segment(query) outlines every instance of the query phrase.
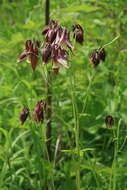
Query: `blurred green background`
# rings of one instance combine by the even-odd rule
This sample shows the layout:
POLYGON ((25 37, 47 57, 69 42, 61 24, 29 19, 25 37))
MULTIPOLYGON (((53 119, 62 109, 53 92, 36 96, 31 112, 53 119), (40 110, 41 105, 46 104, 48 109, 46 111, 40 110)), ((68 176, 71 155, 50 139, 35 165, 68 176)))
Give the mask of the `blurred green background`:
MULTIPOLYGON (((61 69, 60 74, 54 77, 52 85, 53 112, 52 121, 52 151, 54 152, 57 138, 59 134, 62 135, 61 142, 61 150, 70 150, 75 147, 74 130, 75 120, 73 114, 73 104, 76 104, 80 130, 80 149, 86 151, 81 151, 80 167, 81 169, 81 190, 127 190, 127 151, 126 147, 127 127, 127 31, 127 0, 89 0, 57 0, 50 3, 50 18, 57 20, 62 25, 67 27, 72 30, 72 24, 79 23, 84 29, 85 33, 84 35, 85 41, 83 46, 77 44, 73 54, 70 58, 70 70, 61 69), (89 60, 89 56, 92 50, 110 42, 119 35, 118 39, 106 47, 106 61, 93 68, 89 60), (113 129, 107 129, 105 123, 105 116, 112 115, 116 121, 113 129), (116 163, 114 167, 114 149, 116 140, 118 145, 118 149, 116 163), (114 138, 113 131, 116 132, 117 138, 114 138), (74 91, 74 103, 72 100, 72 94, 74 91), (114 187, 111 183, 115 183, 114 187), (113 182, 111 182, 113 176, 113 182)), ((45 24, 45 0, 0 0, 0 190, 42 190, 51 180, 53 175, 55 189, 64 190, 72 190, 76 189, 75 182, 75 169, 76 169, 74 156, 71 151, 58 151, 56 166, 52 171, 52 166, 44 159, 40 161, 38 155, 41 157, 41 152, 36 154, 35 140, 31 133, 30 120, 29 118, 23 126, 20 125, 19 116, 21 110, 24 106, 28 106, 31 111, 31 115, 36 102, 41 99, 46 100, 46 90, 44 74, 40 58, 37 69, 33 72, 29 63, 23 62, 17 64, 16 62, 24 47, 24 44, 27 39, 38 39, 44 41, 41 32, 45 24), (43 172, 41 177, 39 171, 41 163, 43 172)), ((46 127, 43 122, 42 127, 46 127)))

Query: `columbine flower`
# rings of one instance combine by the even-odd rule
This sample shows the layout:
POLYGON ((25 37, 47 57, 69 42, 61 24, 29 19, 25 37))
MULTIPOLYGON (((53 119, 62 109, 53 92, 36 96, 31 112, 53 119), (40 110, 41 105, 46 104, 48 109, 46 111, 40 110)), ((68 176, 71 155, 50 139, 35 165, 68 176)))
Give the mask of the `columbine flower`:
POLYGON ((112 127, 114 124, 114 120, 112 116, 111 115, 107 115, 109 116, 106 116, 105 121, 106 126, 108 127, 112 127))
POLYGON ((53 67, 54 65, 59 68, 62 66, 66 68, 68 68, 67 62, 68 56, 68 54, 66 50, 60 46, 56 45, 54 45, 52 50, 53 54, 53 67))
MULTIPOLYGON (((42 32, 43 37, 44 35, 45 41, 41 54, 42 56, 42 62, 43 64, 47 64, 50 60, 52 62, 53 68, 53 72, 58 73, 59 70, 61 66, 68 68, 68 63, 67 65, 68 59, 68 51, 71 50, 71 52, 74 48, 71 42, 70 37, 70 32, 67 28, 63 27, 56 22, 58 21, 52 20, 51 20, 49 24, 46 26, 42 32)), ((26 59, 27 57, 27 61, 30 62, 32 67, 33 71, 35 70, 38 62, 39 50, 40 45, 39 41, 33 42, 31 40, 27 40, 25 44, 25 48, 23 52, 19 55, 19 60, 18 58, 17 62, 20 62, 26 59)), ((77 24, 78 25, 74 25, 74 29, 75 35, 76 40, 81 44, 83 43, 83 30, 81 26, 77 24)))
POLYGON ((102 61, 105 61, 106 55, 105 49, 104 48, 100 48, 98 51, 99 56, 102 61))
POLYGON ((73 30, 74 34, 73 37, 75 38, 76 42, 80 43, 82 45, 84 41, 84 31, 82 27, 78 24, 74 24, 73 26, 73 30))
POLYGON ((50 59, 51 61, 51 53, 52 49, 50 44, 48 43, 46 43, 42 51, 42 60, 43 64, 49 63, 48 62, 50 59))
POLYGON ((73 48, 73 45, 71 44, 70 37, 70 33, 68 29, 61 26, 55 21, 50 21, 49 25, 42 31, 43 36, 44 35, 46 42, 42 51, 42 60, 43 64, 45 64, 52 60, 53 67, 53 69, 52 67, 54 73, 58 73, 61 66, 68 68, 68 63, 67 65, 68 57, 68 52, 67 48, 69 48, 72 52, 73 48))
POLYGON ((27 56, 31 64, 33 71, 35 70, 38 60, 38 49, 40 46, 40 45, 39 41, 37 41, 34 43, 33 44, 31 40, 27 40, 25 44, 25 50, 20 54, 18 59, 17 62, 18 63, 22 61, 23 61, 27 56))
POLYGON ((20 114, 20 121, 22 125, 23 125, 27 118, 29 114, 29 109, 27 108, 23 108, 20 114))
POLYGON ((65 45, 71 50, 73 50, 74 47, 72 45, 70 39, 70 33, 68 29, 64 28, 62 32, 60 39, 59 37, 58 45, 65 45))
POLYGON ((94 50, 91 54, 90 59, 94 67, 96 67, 100 62, 100 58, 97 50, 94 50))
POLYGON ((48 26, 46 26, 42 32, 42 35, 44 35, 46 40, 46 42, 50 43, 51 45, 56 38, 58 27, 59 29, 57 22, 53 20, 51 20, 48 26))
POLYGON ((104 61, 105 61, 106 53, 104 49, 105 48, 98 48, 100 49, 95 49, 91 54, 90 59, 94 67, 95 67, 99 64, 101 60, 104 61))
POLYGON ((41 101, 38 101, 36 105, 34 110, 33 115, 34 120, 38 123, 42 122, 44 119, 44 112, 46 109, 46 103, 44 101, 40 100, 41 101))

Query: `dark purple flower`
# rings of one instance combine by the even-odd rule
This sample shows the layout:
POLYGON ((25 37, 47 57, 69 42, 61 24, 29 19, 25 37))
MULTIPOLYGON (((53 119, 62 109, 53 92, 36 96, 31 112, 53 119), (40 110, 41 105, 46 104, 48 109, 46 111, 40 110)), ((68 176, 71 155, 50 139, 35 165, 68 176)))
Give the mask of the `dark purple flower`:
POLYGON ((56 45, 54 45, 53 48, 52 53, 53 51, 53 68, 60 68, 62 66, 66 68, 68 68, 67 62, 68 56, 68 54, 66 50, 60 46, 56 45))
POLYGON ((56 38, 57 32, 57 31, 59 27, 57 23, 57 21, 51 20, 48 26, 46 26, 42 32, 42 35, 45 35, 46 42, 52 44, 56 38))
POLYGON ((20 114, 20 121, 22 125, 23 125, 27 118, 29 114, 29 109, 27 108, 23 108, 20 114))
POLYGON ((42 51, 42 60, 43 64, 49 63, 48 62, 51 58, 51 54, 52 50, 51 45, 48 43, 46 43, 42 51))
POLYGON ((24 60, 28 54, 26 51, 23 51, 19 56, 18 61, 17 59, 17 63, 18 63, 24 60))
POLYGON ((108 127, 112 127, 114 124, 114 120, 112 116, 111 115, 107 115, 109 116, 106 116, 105 121, 106 126, 108 127))
POLYGON ((41 100, 39 101, 38 101, 36 105, 34 110, 33 115, 34 120, 38 123, 42 122, 44 119, 44 111, 46 111, 46 102, 45 102, 41 100))
POLYGON ((100 49, 95 49, 91 54, 90 59, 94 67, 95 67, 99 64, 101 60, 104 61, 105 61, 106 53, 104 49, 105 48, 98 48, 100 49))
POLYGON ((49 26, 47 26, 43 29, 42 34, 42 35, 46 35, 49 29, 49 26))
POLYGON ((40 46, 40 45, 39 41, 35 41, 35 42, 34 46, 32 43, 29 54, 29 61, 31 62, 32 70, 35 71, 38 61, 38 49, 40 46))
POLYGON ((68 68, 67 62, 68 60, 68 53, 67 48, 68 48, 72 51, 74 47, 73 46, 70 40, 70 33, 68 29, 66 28, 61 27, 63 26, 58 25, 57 21, 52 20, 49 24, 42 32, 45 38, 45 43, 42 52, 42 60, 43 64, 45 64, 49 62, 51 59, 53 66, 52 68, 54 73, 58 73, 61 66, 63 66, 66 68, 68 68))
POLYGON ((31 52, 32 48, 33 48, 33 44, 31 40, 27 40, 25 44, 25 48, 26 52, 29 52, 27 53, 31 52))
POLYGON ((73 30, 74 34, 73 37, 75 38, 76 42, 80 43, 82 45, 84 41, 84 31, 82 27, 78 24, 74 24, 73 26, 73 30))
POLYGON ((64 28, 60 38, 58 42, 59 45, 65 45, 71 50, 75 49, 74 48, 70 40, 70 31, 68 29, 64 28))
POLYGON ((17 61, 18 63, 22 61, 27 57, 28 57, 28 58, 31 63, 31 64, 33 71, 35 70, 38 60, 38 49, 40 46, 39 41, 35 41, 35 43, 31 43, 33 42, 31 40, 27 40, 25 44, 25 49, 20 55, 18 60, 17 61))
POLYGON ((90 59, 94 67, 96 67, 100 62, 100 58, 97 50, 94 50, 91 54, 90 59))
POLYGON ((99 56, 102 61, 105 61, 106 53, 104 48, 100 48, 98 51, 99 56))

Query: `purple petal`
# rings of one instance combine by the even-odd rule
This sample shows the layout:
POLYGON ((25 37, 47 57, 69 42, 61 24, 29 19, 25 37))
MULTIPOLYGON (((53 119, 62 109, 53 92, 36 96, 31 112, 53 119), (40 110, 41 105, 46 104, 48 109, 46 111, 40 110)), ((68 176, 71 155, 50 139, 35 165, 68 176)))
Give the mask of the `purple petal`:
POLYGON ((26 51, 23 51, 19 56, 18 61, 17 59, 17 63, 18 63, 24 60, 28 54, 26 51))

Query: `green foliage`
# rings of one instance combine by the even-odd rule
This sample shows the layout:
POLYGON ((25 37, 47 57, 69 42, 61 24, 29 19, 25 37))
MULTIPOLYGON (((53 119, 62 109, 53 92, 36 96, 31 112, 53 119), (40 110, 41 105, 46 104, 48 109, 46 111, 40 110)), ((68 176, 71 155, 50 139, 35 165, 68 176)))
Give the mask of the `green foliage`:
POLYGON ((0 7, 0 92, 0 190, 41 190, 46 188, 61 190, 73 190, 77 188, 75 181, 77 171, 80 171, 80 190, 127 190, 127 183, 126 179, 127 175, 127 153, 126 149, 127 131, 126 127, 127 119, 126 115, 127 109, 127 69, 126 46, 127 42, 126 35, 127 13, 126 1, 120 0, 103 0, 99 1, 95 0, 87 1, 89 0, 61 0, 51 1, 51 18, 59 21, 59 23, 66 26, 71 30, 71 26, 75 23, 81 24, 85 31, 85 42, 83 46, 76 44, 74 52, 70 59, 70 68, 67 70, 61 69, 60 74, 53 77, 52 88, 53 107, 52 126, 52 151, 54 156, 58 136, 61 135, 60 142, 61 146, 56 155, 56 159, 50 162, 47 156, 45 131, 47 120, 39 126, 31 122, 32 116, 32 111, 37 101, 41 99, 46 101, 45 73, 40 60, 37 69, 33 72, 29 63, 24 62, 16 64, 16 61, 24 46, 24 42, 28 39, 36 39, 43 40, 41 32, 45 22, 44 5, 44 0, 1 0, 0 7), (105 45, 106 55, 106 61, 101 63, 94 69, 89 60, 89 56, 92 50, 105 45), (28 106, 31 110, 30 117, 22 127, 19 121, 19 115, 21 110, 24 106, 28 106), (115 119, 115 124, 112 129, 107 129, 105 125, 105 116, 112 115, 115 119), (77 132, 79 128, 79 139, 77 132), (118 37, 114 42, 111 41, 118 37))

